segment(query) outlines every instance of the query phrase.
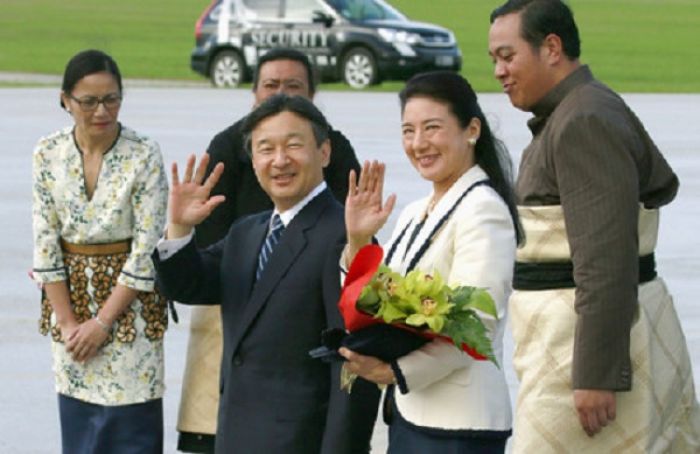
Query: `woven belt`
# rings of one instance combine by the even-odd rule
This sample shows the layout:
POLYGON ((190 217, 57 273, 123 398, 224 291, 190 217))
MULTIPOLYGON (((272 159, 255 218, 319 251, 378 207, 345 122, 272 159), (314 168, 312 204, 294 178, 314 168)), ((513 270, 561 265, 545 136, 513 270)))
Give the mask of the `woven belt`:
POLYGON ((68 253, 83 255, 97 256, 106 255, 110 255, 130 252, 131 248, 131 239, 128 239, 116 242, 95 244, 80 244, 70 243, 62 239, 60 241, 62 250, 68 253))
MULTIPOLYGON (((570 262, 541 262, 537 263, 523 262, 516 262, 513 283, 514 290, 545 290, 567 288, 575 288, 576 286, 573 277, 573 264, 570 262)), ((639 284, 653 280, 657 275, 655 267, 654 253, 639 257, 639 284)))

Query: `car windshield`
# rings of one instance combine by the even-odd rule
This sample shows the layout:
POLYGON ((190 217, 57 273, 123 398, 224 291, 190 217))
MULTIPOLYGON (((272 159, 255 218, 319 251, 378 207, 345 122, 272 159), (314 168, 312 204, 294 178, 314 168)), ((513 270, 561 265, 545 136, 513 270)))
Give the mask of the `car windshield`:
POLYGON ((351 21, 384 20, 406 20, 405 16, 381 0, 325 0, 325 2, 335 10, 343 17, 351 21))

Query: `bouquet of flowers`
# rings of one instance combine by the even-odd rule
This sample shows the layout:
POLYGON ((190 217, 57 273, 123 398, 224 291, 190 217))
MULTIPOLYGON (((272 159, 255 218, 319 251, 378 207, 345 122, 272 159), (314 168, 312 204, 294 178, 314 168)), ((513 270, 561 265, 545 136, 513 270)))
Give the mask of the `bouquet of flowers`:
POLYGON ((326 359, 342 359, 336 352, 342 345, 361 354, 377 357, 385 361, 392 361, 418 348, 430 340, 437 338, 449 342, 478 360, 490 360, 497 365, 488 332, 477 311, 498 318, 493 298, 483 289, 469 286, 449 287, 438 273, 430 275, 417 270, 411 271, 404 277, 381 264, 383 252, 380 246, 370 245, 361 249, 353 261, 342 289, 339 308, 348 332, 334 329, 323 334, 323 346, 311 351, 311 356, 326 359))

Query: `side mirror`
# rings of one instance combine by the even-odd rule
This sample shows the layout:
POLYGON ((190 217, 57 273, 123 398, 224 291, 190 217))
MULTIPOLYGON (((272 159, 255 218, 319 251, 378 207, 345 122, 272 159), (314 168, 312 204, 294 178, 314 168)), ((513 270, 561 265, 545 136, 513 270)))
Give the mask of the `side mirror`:
POLYGON ((334 23, 334 18, 330 15, 321 11, 316 10, 312 12, 312 23, 322 23, 325 27, 329 27, 334 23))

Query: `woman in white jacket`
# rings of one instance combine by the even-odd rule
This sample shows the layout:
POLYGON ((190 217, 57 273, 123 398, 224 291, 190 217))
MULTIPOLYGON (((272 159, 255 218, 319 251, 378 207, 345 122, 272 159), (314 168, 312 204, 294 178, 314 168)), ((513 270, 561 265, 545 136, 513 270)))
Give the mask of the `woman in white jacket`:
MULTIPOLYGON (((385 264, 403 274, 417 268, 428 273, 438 272, 451 285, 470 285, 488 289, 496 304, 499 316, 498 320, 482 315, 490 331, 496 358, 502 363, 502 343, 516 247, 520 239, 520 230, 512 192, 510 159, 503 144, 494 138, 469 83, 459 75, 449 72, 433 72, 418 75, 409 80, 400 94, 403 144, 408 159, 422 177, 432 183, 432 194, 408 205, 401 214, 385 251, 385 264)), ((445 341, 435 340, 390 364, 343 348, 339 351, 347 360, 346 369, 378 384, 391 384, 385 398, 385 420, 389 425, 389 453, 502 453, 511 431, 511 406, 503 370, 488 361, 477 361, 445 341)), ((388 218, 396 198, 392 195, 382 205, 383 164, 366 163, 358 180, 352 172, 346 207, 348 243, 342 259, 348 266, 360 248, 369 243, 388 218)))

